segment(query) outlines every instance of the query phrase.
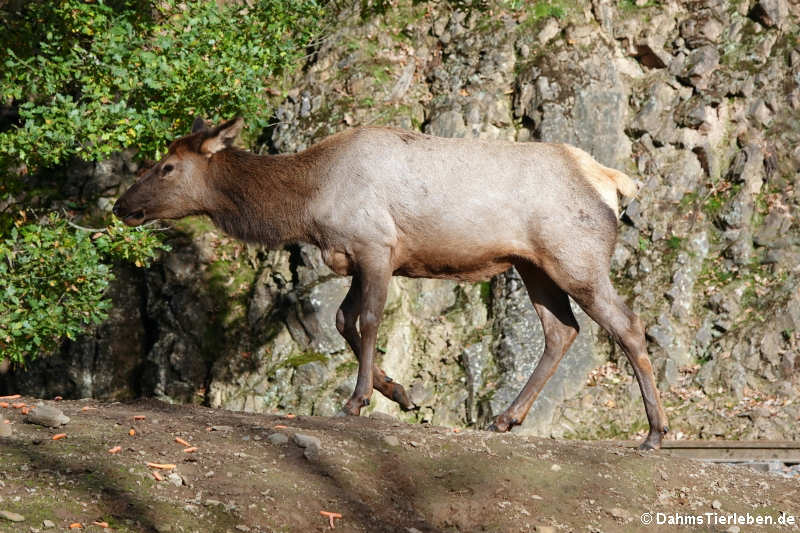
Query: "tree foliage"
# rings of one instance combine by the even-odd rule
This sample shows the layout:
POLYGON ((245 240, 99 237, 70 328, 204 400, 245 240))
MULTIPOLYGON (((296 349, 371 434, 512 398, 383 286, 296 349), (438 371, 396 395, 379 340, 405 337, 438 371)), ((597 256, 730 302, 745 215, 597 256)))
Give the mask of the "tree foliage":
POLYGON ((270 122, 271 110, 268 104, 276 78, 300 61, 323 21, 323 6, 315 0, 258 0, 248 3, 232 1, 220 7, 215 1, 69 0, 0 3, 0 106, 15 113, 12 124, 0 124, 0 336, 0 358, 20 362, 52 350, 64 338, 72 339, 107 316, 110 304, 106 294, 113 262, 128 261, 144 267, 166 247, 153 231, 130 229, 82 204, 77 208, 105 227, 100 231, 85 231, 56 214, 36 218, 32 213, 52 212, 71 200, 60 191, 59 169, 74 159, 101 160, 123 149, 135 146, 140 157, 157 158, 169 140, 186 133, 195 114, 215 119, 237 115, 246 116, 254 136, 270 122), (41 183, 50 184, 44 195, 41 183))
POLYGON ((257 130, 267 125, 271 111, 265 103, 274 78, 301 58, 323 12, 314 0, 261 0, 246 8, 234 3, 220 9, 214 1, 177 2, 173 0, 144 5, 135 1, 111 3, 64 0, 52 2, 29 2, 21 19, 9 25, 5 40, 0 99, 18 101, 22 126, 0 134, 0 155, 23 162, 32 168, 56 164, 75 154, 87 160, 101 159, 127 146, 135 146, 146 156, 156 155, 168 139, 186 132, 195 114, 219 118, 240 114, 248 117, 248 123, 257 130))
POLYGON ((102 231, 92 232, 72 229, 62 217, 52 214, 41 221, 26 222, 25 217, 20 217, 5 239, 0 242, 0 276, 4 282, 0 294, 0 348, 4 357, 19 363, 40 352, 53 350, 62 338, 75 339, 86 327, 97 324, 107 317, 110 304, 104 293, 113 276, 108 262, 119 259, 129 260, 140 266, 149 265, 157 250, 166 248, 150 231, 127 229, 118 221, 102 231))

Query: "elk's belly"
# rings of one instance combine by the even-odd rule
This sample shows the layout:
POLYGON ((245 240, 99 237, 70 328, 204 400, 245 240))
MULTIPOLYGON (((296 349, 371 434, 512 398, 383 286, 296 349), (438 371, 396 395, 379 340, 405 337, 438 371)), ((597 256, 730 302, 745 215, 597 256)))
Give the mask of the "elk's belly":
POLYGON ((450 249, 434 249, 407 251, 396 255, 394 274, 403 276, 448 279, 463 281, 483 281, 507 270, 512 266, 514 260, 521 255, 514 247, 470 250, 469 247, 450 249))
POLYGON ((512 266, 511 262, 496 261, 488 263, 460 266, 444 264, 438 264, 408 263, 396 269, 393 274, 397 275, 415 278, 426 278, 449 279, 474 282, 484 281, 507 270, 512 266))

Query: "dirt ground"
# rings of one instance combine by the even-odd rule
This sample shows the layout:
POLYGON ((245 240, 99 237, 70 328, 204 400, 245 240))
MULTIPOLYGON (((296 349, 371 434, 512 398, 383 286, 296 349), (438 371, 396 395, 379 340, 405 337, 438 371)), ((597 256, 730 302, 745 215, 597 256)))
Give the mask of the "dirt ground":
MULTIPOLYGON (((117 532, 310 532, 331 530, 330 520, 319 511, 342 514, 333 520, 337 532, 490 532, 737 531, 728 521, 770 516, 776 526, 740 525, 738 531, 792 531, 800 527, 777 524, 781 514, 800 518, 800 487, 797 482, 739 467, 707 464, 670 456, 666 451, 644 453, 599 442, 553 440, 406 424, 389 417, 331 418, 247 414, 192 406, 175 406, 152 400, 112 404, 88 400, 42 402, 60 408, 72 420, 56 429, 25 423, 21 408, 0 408, 0 423, 9 419, 12 435, 0 438, 0 532, 63 531, 74 523, 89 531, 102 531, 102 521, 117 532), (705 526, 656 525, 677 515, 706 518, 705 526), (174 470, 156 470, 147 463, 174 464, 174 470), (655 524, 643 525, 641 515, 650 512, 655 524), (176 436, 198 449, 187 453, 176 436), (14 523, 1 515, 11 513, 12 518, 25 520, 14 523), (52 440, 60 432, 67 437, 52 440)), ((23 398, 14 401, 36 406, 41 400, 23 398)))

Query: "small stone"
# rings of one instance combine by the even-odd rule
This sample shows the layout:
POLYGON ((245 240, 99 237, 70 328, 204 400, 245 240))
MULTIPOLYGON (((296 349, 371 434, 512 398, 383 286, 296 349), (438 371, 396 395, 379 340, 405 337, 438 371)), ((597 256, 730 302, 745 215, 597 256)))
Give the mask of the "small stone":
POLYGON ((65 415, 60 409, 45 405, 41 405, 33 408, 24 420, 27 423, 37 424, 47 427, 58 427, 69 422, 70 418, 65 415))
POLYGON ((13 431, 11 425, 12 424, 7 424, 2 421, 4 420, 0 420, 0 437, 9 437, 12 435, 13 431))
POLYGON ((296 433, 293 437, 294 442, 300 447, 305 448, 312 446, 320 447, 321 445, 320 440, 316 437, 309 435, 300 433, 296 433))
POLYGON ((422 444, 416 441, 409 441, 408 444, 413 447, 418 447, 422 446, 422 444))
POLYGON ((421 531, 416 528, 412 527, 405 528, 407 533, 422 533, 421 531))
POLYGON ((56 527, 54 522, 48 519, 44 519, 46 520, 43 520, 42 527, 45 529, 51 529, 56 527))
POLYGON ((209 498, 205 501, 204 505, 209 507, 214 506, 221 506, 223 505, 221 501, 214 499, 209 498))
POLYGON ((540 45, 546 44, 560 32, 560 28, 558 22, 554 18, 550 18, 545 24, 544 26, 537 36, 537 39, 540 45))
POLYGON ((537 526, 535 531, 538 533, 557 533, 557 531, 555 527, 549 526, 537 526))
POLYGON ((168 481, 170 482, 177 487, 178 487, 182 486, 183 482, 183 480, 179 474, 172 472, 167 477, 168 481))
POLYGON ((0 518, 14 522, 21 522, 25 520, 24 516, 10 511, 0 510, 0 518))
POLYGON ((401 445, 399 440, 396 436, 392 435, 387 435, 382 438, 384 444, 394 447, 401 445))
POLYGON ((277 446, 284 445, 289 442, 288 436, 283 433, 277 432, 270 434, 267 438, 268 442, 272 444, 277 446))
POLYGON ((621 508, 616 507, 609 510, 609 514, 613 517, 622 520, 627 520, 631 515, 625 510, 621 508))
POLYGON ((719 510, 721 507, 721 503, 720 501, 715 499, 716 500, 713 500, 711 505, 712 509, 719 510))
POLYGON ((562 468, 561 466, 557 464, 553 464, 551 467, 551 470, 556 472, 561 470, 562 468))
POLYGON ((235 526, 235 529, 239 531, 246 532, 244 533, 251 531, 251 529, 247 526, 243 524, 239 524, 235 526))
POLYGON ((224 425, 214 425, 216 426, 211 426, 211 430, 213 431, 217 431, 224 432, 232 431, 234 429, 230 426, 224 425))
POLYGON ((734 525, 726 529, 724 533, 740 533, 740 529, 738 526, 734 525))
POLYGON ((309 435, 298 433, 296 433, 293 437, 294 442, 299 446, 305 449, 303 454, 306 459, 313 461, 318 459, 321 445, 320 440, 316 437, 309 435))

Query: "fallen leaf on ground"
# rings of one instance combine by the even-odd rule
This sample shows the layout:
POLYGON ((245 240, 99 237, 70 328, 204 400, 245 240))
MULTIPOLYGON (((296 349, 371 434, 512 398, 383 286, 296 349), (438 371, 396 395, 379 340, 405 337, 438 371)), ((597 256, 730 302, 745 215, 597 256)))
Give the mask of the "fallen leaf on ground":
POLYGON ((104 528, 109 528, 109 524, 106 522, 94 521, 93 524, 94 525, 104 528))
POLYGON ((175 464, 163 464, 147 462, 146 464, 148 467, 165 470, 171 470, 177 467, 176 466, 175 464))
POLYGON ((133 428, 131 428, 128 433, 131 436, 135 436, 136 432, 133 428))
POLYGON ((342 518, 342 514, 333 512, 325 511, 319 511, 321 515, 329 518, 330 525, 333 530, 335 528, 334 521, 335 518, 342 518))
POLYGON ((183 452, 188 453, 192 453, 198 450, 198 448, 194 446, 190 446, 190 447, 185 448, 184 447, 183 452))
POLYGON ((117 445, 119 446, 115 446, 108 450, 109 453, 112 454, 116 454, 122 450, 121 446, 117 445))
POLYGON ((17 394, 13 394, 15 395, 0 396, 0 400, 13 400, 21 398, 21 395, 17 394))
POLYGON ((52 440, 59 440, 63 439, 67 437, 67 434, 65 433, 59 433, 61 434, 57 434, 52 437, 52 440))
POLYGON ((89 406, 85 406, 81 408, 81 412, 82 411, 96 410, 98 408, 89 406))
POLYGON ((134 415, 133 418, 133 420, 143 420, 147 417, 143 415, 134 415))
POLYGON ((191 446, 191 444, 185 440, 179 437, 175 437, 175 442, 187 447, 191 446))

